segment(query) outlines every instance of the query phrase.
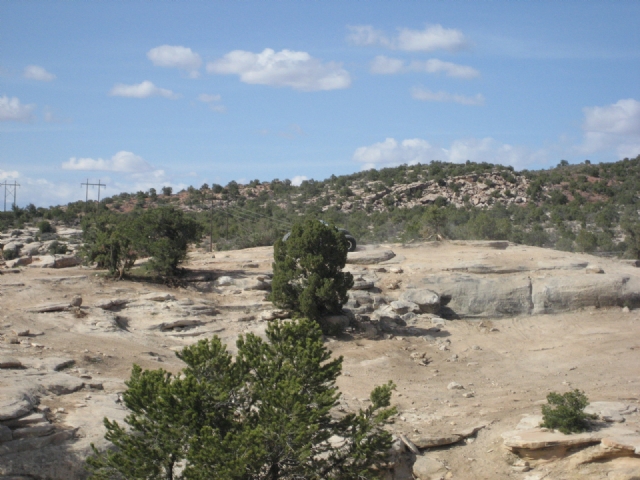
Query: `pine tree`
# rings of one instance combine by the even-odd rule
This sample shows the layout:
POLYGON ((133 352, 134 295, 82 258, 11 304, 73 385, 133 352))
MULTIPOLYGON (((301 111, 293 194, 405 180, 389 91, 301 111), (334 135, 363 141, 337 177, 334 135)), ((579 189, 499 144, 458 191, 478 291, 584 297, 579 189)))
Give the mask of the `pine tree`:
POLYGON ((250 333, 237 341, 238 353, 234 361, 219 339, 205 340, 186 348, 177 355, 188 365, 178 377, 162 370, 144 371, 135 366, 122 399, 132 413, 125 419, 128 429, 106 419, 107 437, 115 447, 111 450, 96 453, 87 461, 94 479, 172 479, 269 480, 305 478, 311 480, 376 478, 375 467, 384 461, 391 444, 391 435, 382 428, 397 410, 389 407, 393 383, 376 387, 371 394, 371 405, 366 409, 337 418, 331 413, 338 403, 339 392, 334 383, 341 372, 342 358, 332 359, 322 340, 322 334, 316 322, 304 319, 288 322, 273 322, 267 329, 268 342, 250 333))

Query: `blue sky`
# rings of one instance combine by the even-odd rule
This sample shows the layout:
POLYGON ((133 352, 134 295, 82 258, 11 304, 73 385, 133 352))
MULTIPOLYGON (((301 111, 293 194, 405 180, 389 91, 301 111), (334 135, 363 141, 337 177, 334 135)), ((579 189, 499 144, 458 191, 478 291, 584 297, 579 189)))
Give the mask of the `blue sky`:
POLYGON ((531 169, 546 168, 564 159, 572 163, 610 161, 640 155, 640 2, 398 1, 228 1, 156 2, 138 1, 48 2, 0 1, 0 182, 19 182, 18 204, 54 205, 85 198, 80 182, 100 180, 108 185, 102 196, 172 185, 175 191, 190 185, 290 178, 295 184, 306 178, 322 179, 365 169, 431 161, 484 161, 531 169))

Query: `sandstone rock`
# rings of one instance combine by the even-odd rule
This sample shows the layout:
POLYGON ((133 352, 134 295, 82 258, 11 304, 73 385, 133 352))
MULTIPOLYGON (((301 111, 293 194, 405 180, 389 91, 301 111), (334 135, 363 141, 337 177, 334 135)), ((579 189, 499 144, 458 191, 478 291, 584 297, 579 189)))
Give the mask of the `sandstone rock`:
POLYGON ((75 364, 75 360, 71 358, 59 357, 48 357, 40 360, 35 363, 35 367, 41 370, 45 370, 53 372, 59 371, 74 365, 75 364))
POLYGON ((41 305, 29 309, 26 311, 37 313, 46 313, 62 311, 69 309, 70 305, 69 303, 49 303, 41 305))
MULTIPOLYGON (((30 456, 34 454, 34 451, 39 450, 46 446, 53 445, 58 445, 74 437, 76 432, 75 430, 64 430, 53 434, 41 437, 23 439, 7 442, 0 445, 0 456, 3 460, 0 464, 0 474, 4 474, 3 469, 11 468, 12 464, 15 459, 8 455, 15 454, 22 452, 29 452, 30 456)), ((57 476, 53 477, 40 477, 43 478, 52 478, 61 479, 66 477, 57 476)), ((28 473, 34 474, 33 470, 28 473)))
POLYGON ((413 466, 413 475, 418 480, 442 480, 446 474, 447 471, 443 464, 437 460, 426 456, 418 456, 413 466))
POLYGON ((516 430, 503 433, 504 445, 513 451, 524 449, 530 450, 545 449, 551 447, 571 448, 581 446, 586 446, 596 444, 600 442, 602 435, 591 432, 567 435, 558 432, 537 430, 516 430))
POLYGON ((80 307, 82 304, 82 297, 79 295, 75 295, 70 302, 69 306, 72 307, 80 307))
POLYGON ((23 367, 22 362, 14 358, 2 356, 0 358, 0 369, 6 369, 21 368, 23 367))
POLYGON ((148 330, 158 330, 165 331, 180 327, 191 327, 205 324, 201 320, 195 319, 180 319, 173 321, 169 322, 165 322, 151 326, 148 330))
POLYGON ((349 252, 346 261, 347 264, 357 264, 362 265, 375 264, 390 260, 395 257, 395 253, 393 251, 386 249, 380 249, 376 250, 369 250, 353 252, 349 252))
POLYGON ((30 395, 27 391, 17 388, 9 388, 3 387, 0 391, 0 421, 3 421, 21 417, 26 415, 32 411, 34 407, 34 397, 30 395))
POLYGON ((216 278, 215 284, 218 286, 229 286, 234 285, 234 281, 232 277, 228 276, 222 276, 217 279, 216 278))
POLYGON ((34 242, 24 246, 21 250, 21 252, 25 255, 29 256, 33 256, 37 254, 39 250, 42 246, 42 242, 34 242))
POLYGON ((446 269, 453 272, 463 272, 477 274, 509 274, 525 272, 530 270, 529 268, 521 266, 515 267, 507 267, 499 265, 482 264, 474 263, 472 264, 462 264, 446 269))
POLYGON ((464 386, 456 382, 451 382, 447 385, 447 389, 450 390, 457 390, 464 389, 464 386))
POLYGON ((583 410, 588 414, 596 414, 601 419, 607 422, 614 422, 621 423, 625 421, 624 415, 627 415, 637 411, 637 407, 618 402, 592 402, 583 410))
POLYGON ((45 436, 51 434, 55 429, 54 425, 51 424, 30 426, 16 429, 12 431, 13 440, 17 440, 26 438, 39 437, 45 436))
POLYGON ((437 313, 440 309, 440 296, 434 291, 427 289, 413 289, 404 291, 400 296, 400 300, 417 304, 421 313, 437 313))
POLYGON ((437 292, 446 307, 456 315, 463 317, 497 317, 510 315, 527 314, 532 310, 531 293, 531 284, 528 277, 517 275, 512 275, 500 279, 458 274, 450 275, 432 275, 424 278, 423 282, 432 290, 437 292))
POLYGON ((355 279, 354 282, 353 286, 351 290, 368 290, 373 288, 374 286, 374 282, 365 280, 366 279, 359 278, 361 279, 355 279))
POLYGON ((603 274, 604 270, 598 265, 588 265, 585 269, 585 273, 590 274, 603 274))
POLYGON ((61 373, 58 373, 44 376, 41 381, 43 388, 56 395, 65 395, 79 390, 84 387, 84 382, 82 379, 69 375, 61 373))
POLYGON ((56 258, 52 255, 40 255, 40 256, 32 258, 32 263, 29 267, 44 268, 54 268, 55 266, 56 258))
POLYGON ((153 301, 158 302, 163 302, 168 301, 175 300, 174 296, 168 293, 154 293, 156 292, 148 294, 141 296, 141 300, 153 301))
POLYGON ((414 314, 416 313, 420 313, 421 311, 420 307, 415 303, 403 300, 396 301, 390 302, 390 306, 394 312, 400 315, 403 315, 410 312, 414 314))
POLYGON ((576 310, 587 307, 606 307, 617 306, 627 302, 634 306, 640 304, 640 280, 626 275, 612 274, 602 274, 591 276, 560 276, 532 279, 532 286, 533 314, 553 313, 576 310))
POLYGON ((125 305, 132 300, 126 299, 122 299, 116 298, 118 299, 110 299, 101 301, 95 304, 94 307, 99 308, 106 310, 114 309, 125 305))
POLYGON ((6 262, 6 266, 9 268, 13 268, 22 266, 26 266, 32 263, 33 260, 31 256, 24 256, 19 258, 12 260, 6 262))
POLYGON ((56 254, 55 259, 54 268, 66 268, 76 266, 81 264, 82 260, 78 256, 74 255, 67 255, 57 256, 56 254))
POLYGON ((620 262, 626 265, 634 267, 640 267, 640 260, 636 259, 622 259, 624 260, 620 260, 620 262))
POLYGON ((8 427, 13 428, 22 428, 39 424, 44 423, 49 423, 43 413, 35 412, 26 416, 2 422, 2 424, 8 427))

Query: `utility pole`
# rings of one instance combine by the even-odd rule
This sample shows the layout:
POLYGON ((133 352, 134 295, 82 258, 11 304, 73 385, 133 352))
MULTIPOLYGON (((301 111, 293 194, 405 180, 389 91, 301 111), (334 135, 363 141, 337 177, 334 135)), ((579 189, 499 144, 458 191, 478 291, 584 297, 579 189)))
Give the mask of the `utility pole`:
POLYGON ((213 191, 211 191, 211 198, 210 196, 211 201, 210 222, 210 243, 209 252, 212 253, 213 249, 213 202, 214 198, 213 195, 213 191))
POLYGON ((106 188, 106 184, 101 184, 100 179, 97 184, 95 183, 89 183, 89 179, 87 179, 86 183, 81 183, 81 186, 86 186, 86 187, 85 208, 88 203, 88 187, 91 186, 97 186, 98 188, 98 192, 97 209, 99 208, 100 196, 100 189, 102 188, 106 188))
POLYGON ((16 197, 17 187, 18 187, 22 186, 19 184, 18 185, 15 179, 13 184, 11 184, 6 181, 2 184, 0 184, 0 186, 4 186, 5 187, 4 196, 4 210, 6 213, 7 194, 8 192, 10 196, 13 191, 13 206, 17 205, 16 204, 16 197))

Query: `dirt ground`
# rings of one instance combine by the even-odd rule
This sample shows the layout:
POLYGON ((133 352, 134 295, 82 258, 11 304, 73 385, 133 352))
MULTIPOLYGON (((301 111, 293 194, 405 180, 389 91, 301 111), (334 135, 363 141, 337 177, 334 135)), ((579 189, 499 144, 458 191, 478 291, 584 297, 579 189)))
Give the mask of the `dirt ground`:
MULTIPOLYGON (((371 388, 392 379, 398 387, 392 399, 400 411, 391 429, 409 437, 447 435, 468 427, 484 425, 477 435, 453 446, 431 449, 427 454, 446 463, 453 479, 546 478, 550 479, 617 478, 610 475, 617 467, 636 468, 629 458, 571 469, 561 461, 538 465, 529 473, 515 473, 510 465, 516 459, 503 448, 501 433, 513 429, 523 414, 540 413, 540 406, 549 391, 583 390, 591 401, 621 401, 638 406, 640 398, 640 310, 625 312, 620 308, 589 308, 561 314, 496 318, 446 320, 440 331, 419 329, 420 334, 402 333, 369 339, 355 332, 326 340, 334 355, 344 356, 343 373, 338 382, 346 409, 366 406, 371 388), (410 356, 414 352, 425 353, 429 364, 421 365, 410 356), (449 382, 458 382, 464 389, 448 390, 449 382)), ((265 300, 265 291, 236 288, 207 288, 205 281, 176 288, 139 282, 109 280, 101 273, 81 266, 59 270, 27 268, 0 277, 0 354, 34 359, 65 355, 76 360, 75 371, 102 380, 106 394, 123 391, 133 363, 148 369, 163 368, 176 372, 182 367, 174 350, 216 333, 232 345, 238 334, 250 331, 261 333, 267 323, 259 319, 260 312, 272 308, 265 300), (148 318, 171 319, 179 301, 213 305, 219 312, 194 329, 150 330, 148 318), (121 329, 107 332, 92 323, 98 302, 114 298, 140 299, 152 292, 168 293, 176 298, 167 302, 143 302, 120 310, 121 329), (43 303, 68 301, 76 295, 82 296, 84 308, 77 312, 32 313, 27 310, 43 303), (9 343, 16 333, 27 328, 34 337, 17 337, 22 343, 9 343)), ((506 267, 534 267, 542 263, 586 261, 600 265, 605 271, 627 271, 640 276, 640 270, 624 266, 616 261, 529 247, 511 246, 503 251, 476 245, 444 244, 425 244, 417 246, 387 245, 397 256, 383 266, 401 268, 403 273, 375 272, 379 293, 395 299, 404 288, 417 285, 424 274, 440 272, 471 261, 506 267), (396 282, 401 288, 388 289, 384 286, 396 282)), ((270 273, 272 249, 267 247, 227 252, 191 252, 186 269, 247 280, 270 273)), ((69 395, 44 397, 42 404, 71 409, 87 394, 79 392, 69 395)), ((349 266, 355 273, 372 272, 381 265, 349 266)))

